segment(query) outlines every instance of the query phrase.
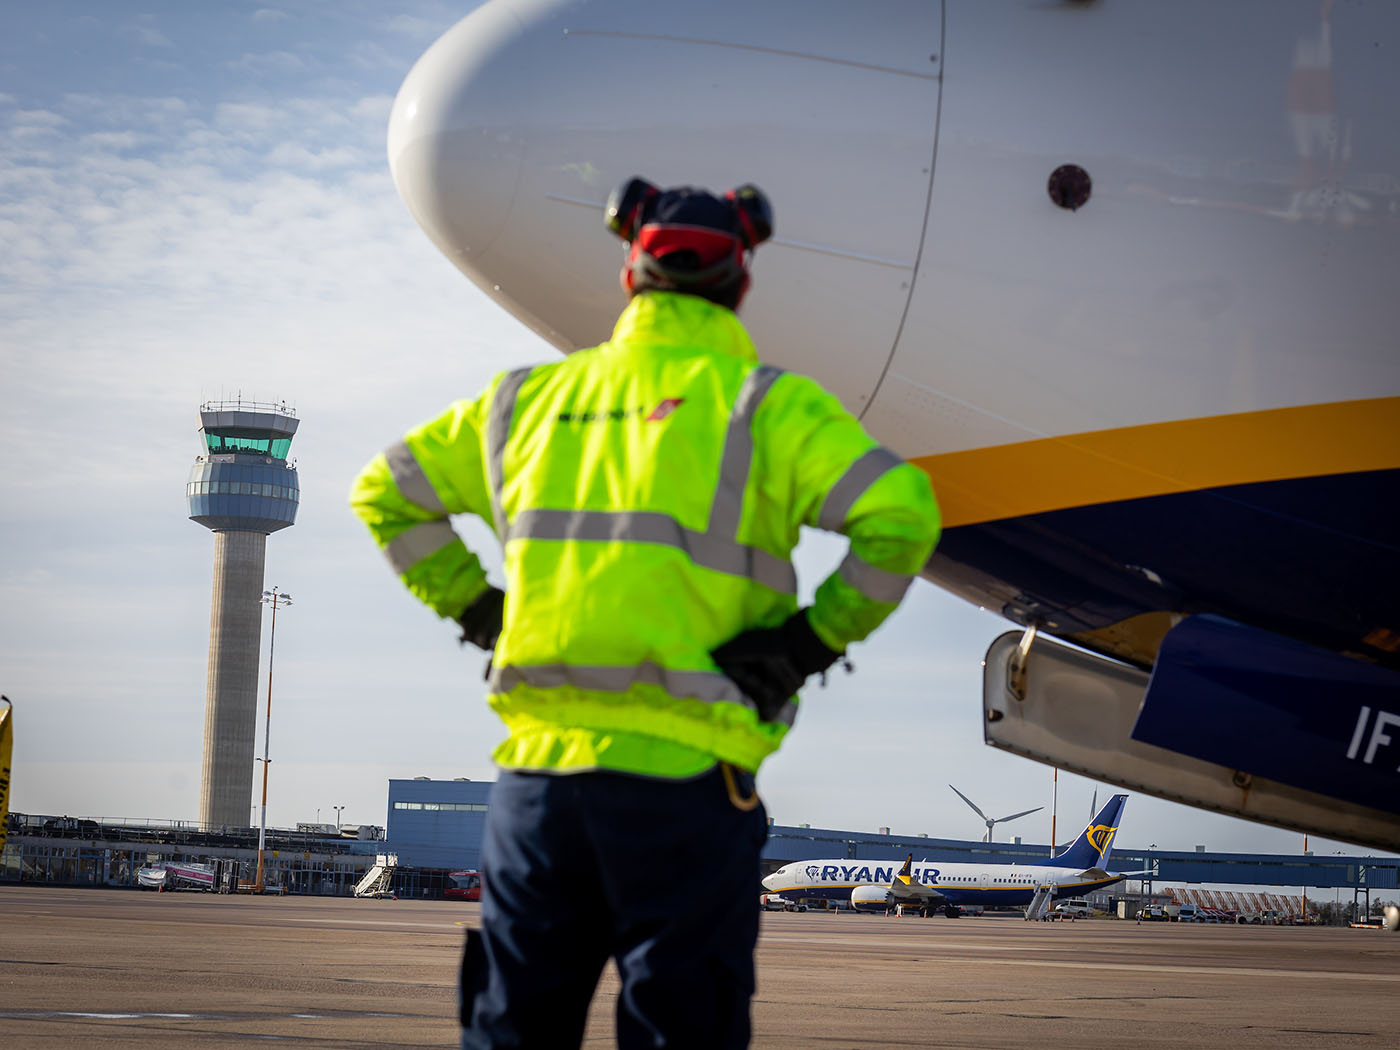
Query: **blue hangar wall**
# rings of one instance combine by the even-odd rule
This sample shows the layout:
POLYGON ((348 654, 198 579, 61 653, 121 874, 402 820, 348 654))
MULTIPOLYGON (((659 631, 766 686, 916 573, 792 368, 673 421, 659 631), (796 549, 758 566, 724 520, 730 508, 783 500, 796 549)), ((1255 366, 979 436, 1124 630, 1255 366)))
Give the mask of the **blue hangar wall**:
MULTIPOLYGON (((1389 889, 1400 887, 1400 857, 1380 857, 1247 854, 1131 849, 1114 849, 1110 866, 1117 871, 1158 868, 1151 881, 1198 883, 1389 889)), ((384 851, 397 853, 401 865, 419 868, 463 869, 479 867, 491 781, 413 779, 389 780, 389 802, 384 851)), ((968 861, 992 864, 1039 864, 1049 855, 1049 846, 874 834, 830 829, 772 825, 762 855, 764 871, 794 860, 825 858, 901 861, 912 852, 916 860, 968 861)))
POLYGON ((424 778, 390 779, 384 851, 398 854, 400 865, 418 868, 462 869, 479 867, 488 798, 492 782, 461 779, 447 781, 424 778))

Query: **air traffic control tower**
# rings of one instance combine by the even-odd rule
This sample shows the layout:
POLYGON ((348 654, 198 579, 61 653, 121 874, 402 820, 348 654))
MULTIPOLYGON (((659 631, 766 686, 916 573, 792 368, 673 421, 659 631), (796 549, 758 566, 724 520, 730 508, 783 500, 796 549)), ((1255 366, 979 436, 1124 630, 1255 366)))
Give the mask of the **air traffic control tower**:
POLYGON ((215 544, 200 808, 202 828, 249 827, 252 798, 263 582, 267 535, 294 524, 300 496, 296 467, 288 462, 289 447, 299 421, 285 405, 240 401, 205 403, 199 410, 200 430, 207 452, 196 460, 186 489, 190 518, 215 532, 215 544))

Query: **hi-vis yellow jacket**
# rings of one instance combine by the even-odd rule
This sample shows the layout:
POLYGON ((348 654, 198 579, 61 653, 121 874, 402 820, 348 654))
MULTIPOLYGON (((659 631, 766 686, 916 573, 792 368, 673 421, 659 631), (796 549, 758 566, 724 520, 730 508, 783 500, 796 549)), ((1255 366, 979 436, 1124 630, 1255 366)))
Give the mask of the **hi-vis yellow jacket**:
POLYGON ((789 559, 804 524, 848 535, 850 554, 818 590, 808 620, 823 642, 837 651, 865 637, 891 613, 934 548, 941 519, 926 475, 875 443, 837 400, 808 378, 759 364, 751 341, 735 314, 695 296, 650 291, 634 298, 619 318, 611 341, 556 362, 503 374, 476 400, 459 402, 371 461, 353 484, 351 503, 411 592, 444 617, 455 618, 487 588, 485 573, 449 525, 448 514, 473 513, 488 521, 503 545, 507 603, 489 682, 489 701, 510 732, 492 756, 501 767, 561 772, 606 769, 651 776, 688 777, 724 761, 752 771, 777 748, 796 714, 795 697, 776 721, 764 722, 708 653, 746 628, 777 626, 797 609, 795 573, 789 559))

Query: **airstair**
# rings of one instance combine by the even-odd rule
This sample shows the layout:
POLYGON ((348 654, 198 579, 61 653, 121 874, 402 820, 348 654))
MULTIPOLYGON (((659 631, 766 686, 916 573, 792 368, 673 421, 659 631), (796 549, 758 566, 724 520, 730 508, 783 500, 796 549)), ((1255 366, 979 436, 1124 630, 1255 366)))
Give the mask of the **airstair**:
POLYGON ((1058 886, 1057 884, 1042 884, 1037 886, 1036 891, 1031 902, 1026 909, 1024 918, 1028 921, 1043 919, 1053 902, 1058 886))
POLYGON ((358 898, 377 898, 393 896, 392 887, 394 873, 398 863, 396 854, 377 854, 375 863, 355 887, 354 896, 358 898))

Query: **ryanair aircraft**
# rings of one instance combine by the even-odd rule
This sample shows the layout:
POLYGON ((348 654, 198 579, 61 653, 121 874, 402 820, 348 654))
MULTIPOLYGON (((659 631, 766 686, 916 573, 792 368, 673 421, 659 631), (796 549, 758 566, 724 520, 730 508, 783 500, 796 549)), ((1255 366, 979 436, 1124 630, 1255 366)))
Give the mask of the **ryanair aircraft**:
POLYGON ((793 861, 761 880, 770 894, 794 901, 816 898, 832 901, 848 900, 856 910, 882 911, 897 905, 917 908, 926 916, 941 912, 955 918, 966 905, 990 907, 1028 906, 1065 897, 1078 897, 1148 871, 1116 873, 1105 870, 1127 797, 1126 793, 1114 795, 1068 848, 1044 865, 913 862, 912 855, 897 869, 895 863, 846 859, 793 861))

